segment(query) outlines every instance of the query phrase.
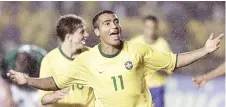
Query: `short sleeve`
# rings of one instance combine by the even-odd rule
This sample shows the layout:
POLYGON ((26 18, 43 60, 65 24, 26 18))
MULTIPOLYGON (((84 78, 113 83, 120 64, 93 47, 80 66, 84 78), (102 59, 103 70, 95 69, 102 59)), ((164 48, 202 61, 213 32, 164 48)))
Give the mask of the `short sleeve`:
POLYGON ((156 49, 146 46, 148 47, 144 46, 146 47, 142 47, 144 48, 143 55, 144 69, 145 75, 161 70, 163 70, 167 72, 168 73, 172 73, 174 71, 177 61, 177 54, 174 54, 170 52, 162 52, 156 50, 156 49))
POLYGON ((72 63, 68 64, 68 67, 67 68, 63 73, 59 74, 53 76, 53 78, 55 82, 58 87, 58 88, 62 89, 63 88, 69 87, 75 84, 87 85, 88 82, 89 72, 86 65, 85 61, 86 59, 81 56, 83 55, 78 56, 75 60, 74 59, 72 63))
MULTIPOLYGON (((53 76, 53 72, 51 66, 50 65, 47 57, 46 57, 42 60, 40 70, 40 73, 39 77, 42 78, 49 77, 53 76)), ((49 93, 52 93, 52 91, 45 91, 39 90, 40 99, 42 99, 44 96, 45 95, 49 93)))

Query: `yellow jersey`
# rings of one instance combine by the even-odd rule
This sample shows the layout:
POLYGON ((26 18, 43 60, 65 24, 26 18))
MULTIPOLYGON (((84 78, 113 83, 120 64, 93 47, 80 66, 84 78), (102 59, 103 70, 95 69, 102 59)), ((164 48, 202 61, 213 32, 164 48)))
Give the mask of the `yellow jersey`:
MULTIPOLYGON (((52 107, 94 107, 95 101, 94 93, 93 92, 92 88, 84 86, 78 84, 74 84, 69 87, 69 90, 66 96, 55 103, 50 105, 52 107)), ((73 59, 65 55, 62 50, 60 46, 59 48, 56 48, 47 54, 43 59, 41 64, 40 73, 40 78, 49 77, 59 74, 65 73, 68 71, 66 71, 69 64, 72 63, 73 59)), ((45 94, 52 93, 51 91, 41 91, 40 89, 40 94, 41 100, 45 94)), ((86 51, 89 49, 87 48, 86 48, 82 51, 86 51)))
MULTIPOLYGON (((153 48, 157 49, 158 51, 165 52, 172 52, 172 51, 169 45, 166 40, 162 37, 158 37, 158 38, 154 43, 150 44, 147 43, 144 38, 144 35, 139 35, 135 37, 130 40, 131 42, 138 43, 147 44, 151 46, 153 48)), ((151 74, 153 75, 148 75, 145 77, 149 88, 152 88, 159 87, 165 84, 168 76, 166 73, 162 72, 157 72, 155 73, 151 74)))
POLYGON ((165 53, 157 51, 149 46, 144 44, 137 44, 124 41, 122 44, 122 49, 117 53, 113 55, 108 55, 104 54, 101 50, 101 44, 97 45, 93 48, 83 53, 79 56, 68 66, 68 70, 61 74, 53 76, 54 80, 56 84, 59 88, 64 88, 72 85, 77 83, 89 86, 93 88, 96 100, 96 104, 95 107, 153 107, 152 98, 149 91, 144 77, 149 74, 159 70, 159 69, 163 69, 168 72, 172 72, 176 66, 177 55, 172 53, 165 53), (145 70, 147 69, 153 69, 151 70, 145 70))

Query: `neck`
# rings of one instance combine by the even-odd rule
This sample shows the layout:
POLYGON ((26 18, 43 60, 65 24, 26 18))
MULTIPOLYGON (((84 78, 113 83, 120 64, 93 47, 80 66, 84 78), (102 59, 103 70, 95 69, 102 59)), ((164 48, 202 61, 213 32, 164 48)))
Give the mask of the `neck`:
POLYGON ((76 49, 73 49, 72 46, 69 46, 71 45, 65 42, 64 41, 61 45, 61 48, 63 52, 66 56, 70 58, 74 58, 78 55, 80 51, 76 49))
POLYGON ((123 45, 121 41, 120 45, 116 46, 114 46, 101 42, 100 46, 99 49, 100 47, 100 52, 101 52, 103 56, 103 53, 105 57, 109 57, 110 58, 118 55, 122 48, 122 44, 123 45))
POLYGON ((158 36, 154 35, 156 36, 151 36, 151 37, 149 36, 145 36, 145 40, 146 42, 151 44, 155 42, 158 38, 158 36))

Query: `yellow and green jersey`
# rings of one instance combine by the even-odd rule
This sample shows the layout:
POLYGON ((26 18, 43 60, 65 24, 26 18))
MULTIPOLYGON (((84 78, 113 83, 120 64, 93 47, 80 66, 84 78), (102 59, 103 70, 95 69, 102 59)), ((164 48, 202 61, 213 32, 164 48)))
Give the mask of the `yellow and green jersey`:
POLYGON ((152 99, 149 92, 146 82, 144 77, 149 74, 159 70, 159 69, 163 69, 168 72, 172 72, 176 66, 177 55, 172 53, 165 53, 157 51, 149 46, 144 44, 132 43, 124 41, 126 42, 122 42, 123 46, 121 51, 113 55, 108 55, 104 54, 101 50, 101 44, 97 45, 93 48, 83 53, 79 56, 70 64, 65 72, 60 74, 53 77, 55 82, 59 88, 64 88, 72 85, 77 83, 89 86, 93 88, 96 99, 95 107, 153 107, 152 99), (145 70, 150 69, 152 70, 145 70))
MULTIPOLYGON (((145 40, 143 35, 139 35, 135 37, 130 40, 131 42, 138 43, 147 44, 153 48, 157 49, 158 51, 165 52, 172 52, 169 45, 166 40, 162 37, 159 37, 154 43, 150 44, 148 44, 145 40)), ((165 84, 165 83, 167 79, 167 75, 163 73, 157 72, 155 73, 151 74, 153 75, 148 75, 145 77, 149 88, 159 87, 165 84)))
MULTIPOLYGON (((95 99, 92 88, 87 87, 82 85, 76 84, 72 84, 74 85, 71 85, 67 95, 62 99, 58 100, 57 103, 52 104, 51 107, 90 107, 94 107, 95 101, 95 99), (82 106, 77 106, 80 105, 82 106)), ((65 55, 61 49, 61 47, 60 47, 58 48, 57 48, 48 53, 44 58, 41 64, 40 75, 41 78, 46 77, 54 76, 54 75, 67 73, 67 71, 66 71, 69 64, 72 63, 73 59, 65 55)), ((41 91, 40 89, 40 94, 41 100, 45 94, 52 93, 51 91, 41 91)), ((84 51, 87 51, 88 49, 89 48, 85 48, 84 51)))

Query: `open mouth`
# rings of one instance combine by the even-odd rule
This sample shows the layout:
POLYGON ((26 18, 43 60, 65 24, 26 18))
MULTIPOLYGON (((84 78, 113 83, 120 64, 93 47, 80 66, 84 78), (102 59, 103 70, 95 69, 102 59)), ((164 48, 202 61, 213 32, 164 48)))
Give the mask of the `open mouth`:
POLYGON ((114 40, 119 40, 119 32, 117 31, 118 32, 114 32, 110 34, 110 38, 112 38, 114 40))
POLYGON ((85 38, 80 42, 84 45, 86 44, 86 38, 85 38))

